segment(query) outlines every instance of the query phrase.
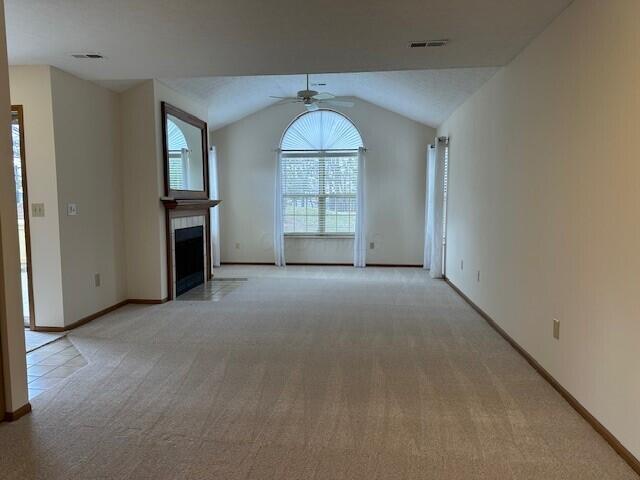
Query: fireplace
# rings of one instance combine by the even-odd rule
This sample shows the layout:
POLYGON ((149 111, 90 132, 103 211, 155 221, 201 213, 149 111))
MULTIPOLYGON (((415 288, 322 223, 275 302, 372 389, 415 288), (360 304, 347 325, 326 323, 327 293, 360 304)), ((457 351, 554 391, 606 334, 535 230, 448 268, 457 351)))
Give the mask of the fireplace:
POLYGON ((220 200, 178 200, 170 198, 161 198, 165 207, 167 231, 167 274, 168 292, 167 299, 171 300, 197 285, 208 282, 212 278, 211 269, 209 232, 210 224, 209 220, 210 208, 219 204, 220 200))
POLYGON ((205 237, 203 224, 186 228, 181 228, 175 229, 174 235, 175 249, 175 295, 178 296, 199 285, 204 283, 205 279, 205 256, 204 241, 205 237))

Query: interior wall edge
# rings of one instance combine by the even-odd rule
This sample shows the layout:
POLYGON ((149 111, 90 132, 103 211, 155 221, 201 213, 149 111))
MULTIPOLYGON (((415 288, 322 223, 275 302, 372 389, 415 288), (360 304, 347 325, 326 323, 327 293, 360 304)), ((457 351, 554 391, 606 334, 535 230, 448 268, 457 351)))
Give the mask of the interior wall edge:
POLYGON ((14 411, 18 405, 24 405, 28 400, 26 369, 24 326, 20 271, 16 200, 11 135, 9 128, 11 105, 4 10, 4 2, 0 0, 0 110, 4 116, 4 126, 0 134, 0 352, 3 383, 0 392, 3 398, 0 404, 4 403, 4 411, 14 411))

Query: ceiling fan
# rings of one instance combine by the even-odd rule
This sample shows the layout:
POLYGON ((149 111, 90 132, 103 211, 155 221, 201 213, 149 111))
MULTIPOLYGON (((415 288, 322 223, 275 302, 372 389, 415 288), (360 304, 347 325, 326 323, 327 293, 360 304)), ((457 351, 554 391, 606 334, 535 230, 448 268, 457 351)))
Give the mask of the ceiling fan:
POLYGON ((309 88, 309 74, 306 75, 306 89, 298 92, 296 97, 289 97, 271 96, 269 97, 281 100, 277 105, 282 105, 294 103, 302 103, 308 111, 314 111, 324 106, 345 107, 349 108, 354 106, 353 102, 344 100, 330 93, 322 92, 318 92, 309 88))

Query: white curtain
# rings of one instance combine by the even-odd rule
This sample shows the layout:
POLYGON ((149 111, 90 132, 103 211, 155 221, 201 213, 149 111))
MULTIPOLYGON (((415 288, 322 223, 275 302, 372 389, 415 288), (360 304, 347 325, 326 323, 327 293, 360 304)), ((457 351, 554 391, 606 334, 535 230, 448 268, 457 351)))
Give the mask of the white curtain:
POLYGON ((443 270, 444 198, 444 190, 446 143, 436 138, 434 152, 428 155, 429 163, 427 171, 428 180, 427 183, 427 192, 428 198, 426 218, 425 259, 425 268, 429 269, 432 278, 443 278, 443 270))
POLYGON ((284 233, 283 216, 282 193, 282 163, 281 150, 277 150, 276 155, 275 193, 274 206, 274 246, 275 266, 286 266, 284 250, 284 233))
POLYGON ((181 148, 181 157, 182 179, 182 184, 180 189, 184 190, 188 190, 190 186, 189 165, 189 150, 186 148, 181 148))
POLYGON ((424 225, 425 231, 423 263, 423 268, 429 271, 431 264, 431 246, 433 242, 433 215, 430 211, 431 207, 434 203, 434 188, 431 182, 435 180, 435 175, 432 171, 435 166, 435 145, 428 145, 426 160, 426 174, 425 207, 425 223, 424 225))
MULTIPOLYGON (((210 228, 211 260, 212 267, 220 267, 220 228, 219 205, 210 209, 210 228)), ((218 171, 217 151, 215 146, 211 146, 209 154, 209 181, 210 199, 215 200, 219 200, 218 171)))
POLYGON ((356 205, 356 220, 354 244, 354 267, 366 267, 366 227, 365 223, 366 213, 366 201, 365 178, 365 152, 364 148, 360 148, 358 158, 358 179, 356 205))

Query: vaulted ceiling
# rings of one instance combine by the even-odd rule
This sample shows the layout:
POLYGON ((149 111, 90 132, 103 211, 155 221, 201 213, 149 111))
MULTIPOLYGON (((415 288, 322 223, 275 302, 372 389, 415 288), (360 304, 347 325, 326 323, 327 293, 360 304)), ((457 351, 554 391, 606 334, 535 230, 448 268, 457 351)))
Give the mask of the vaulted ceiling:
POLYGON ((572 0, 317 0, 310 2, 294 0, 5 0, 9 64, 50 64, 87 79, 108 79, 123 80, 165 77, 191 77, 221 75, 242 75, 377 71, 463 67, 498 66, 506 64, 557 16, 572 0), (450 38, 450 44, 444 49, 408 49, 408 41, 450 38), (96 52, 105 55, 105 60, 75 59, 69 55, 75 52, 96 52))
MULTIPOLYGON (((311 75, 312 89, 319 91, 326 91, 336 95, 356 97, 430 126, 437 126, 443 121, 471 94, 496 72, 497 68, 486 68, 433 70, 311 75), (316 82, 327 85, 313 86, 316 82)), ((180 92, 191 96, 209 105, 209 127, 214 130, 242 118, 277 102, 268 96, 295 96, 296 92, 304 88, 306 80, 304 75, 276 76, 210 77, 183 79, 161 79, 164 83, 180 92)))
POLYGON ((9 64, 48 64, 119 91, 141 79, 160 78, 172 87, 209 103, 211 124, 215 129, 271 104, 270 95, 290 96, 302 88, 304 78, 295 74, 315 72, 314 81, 328 83, 322 89, 340 95, 355 96, 424 123, 436 126, 501 66, 505 65, 573 1, 569 0, 321 0, 310 2, 293 0, 5 0, 9 64), (440 49, 408 49, 409 41, 448 39, 450 44, 440 49), (73 58, 72 53, 98 53, 106 57, 98 60, 73 58))

